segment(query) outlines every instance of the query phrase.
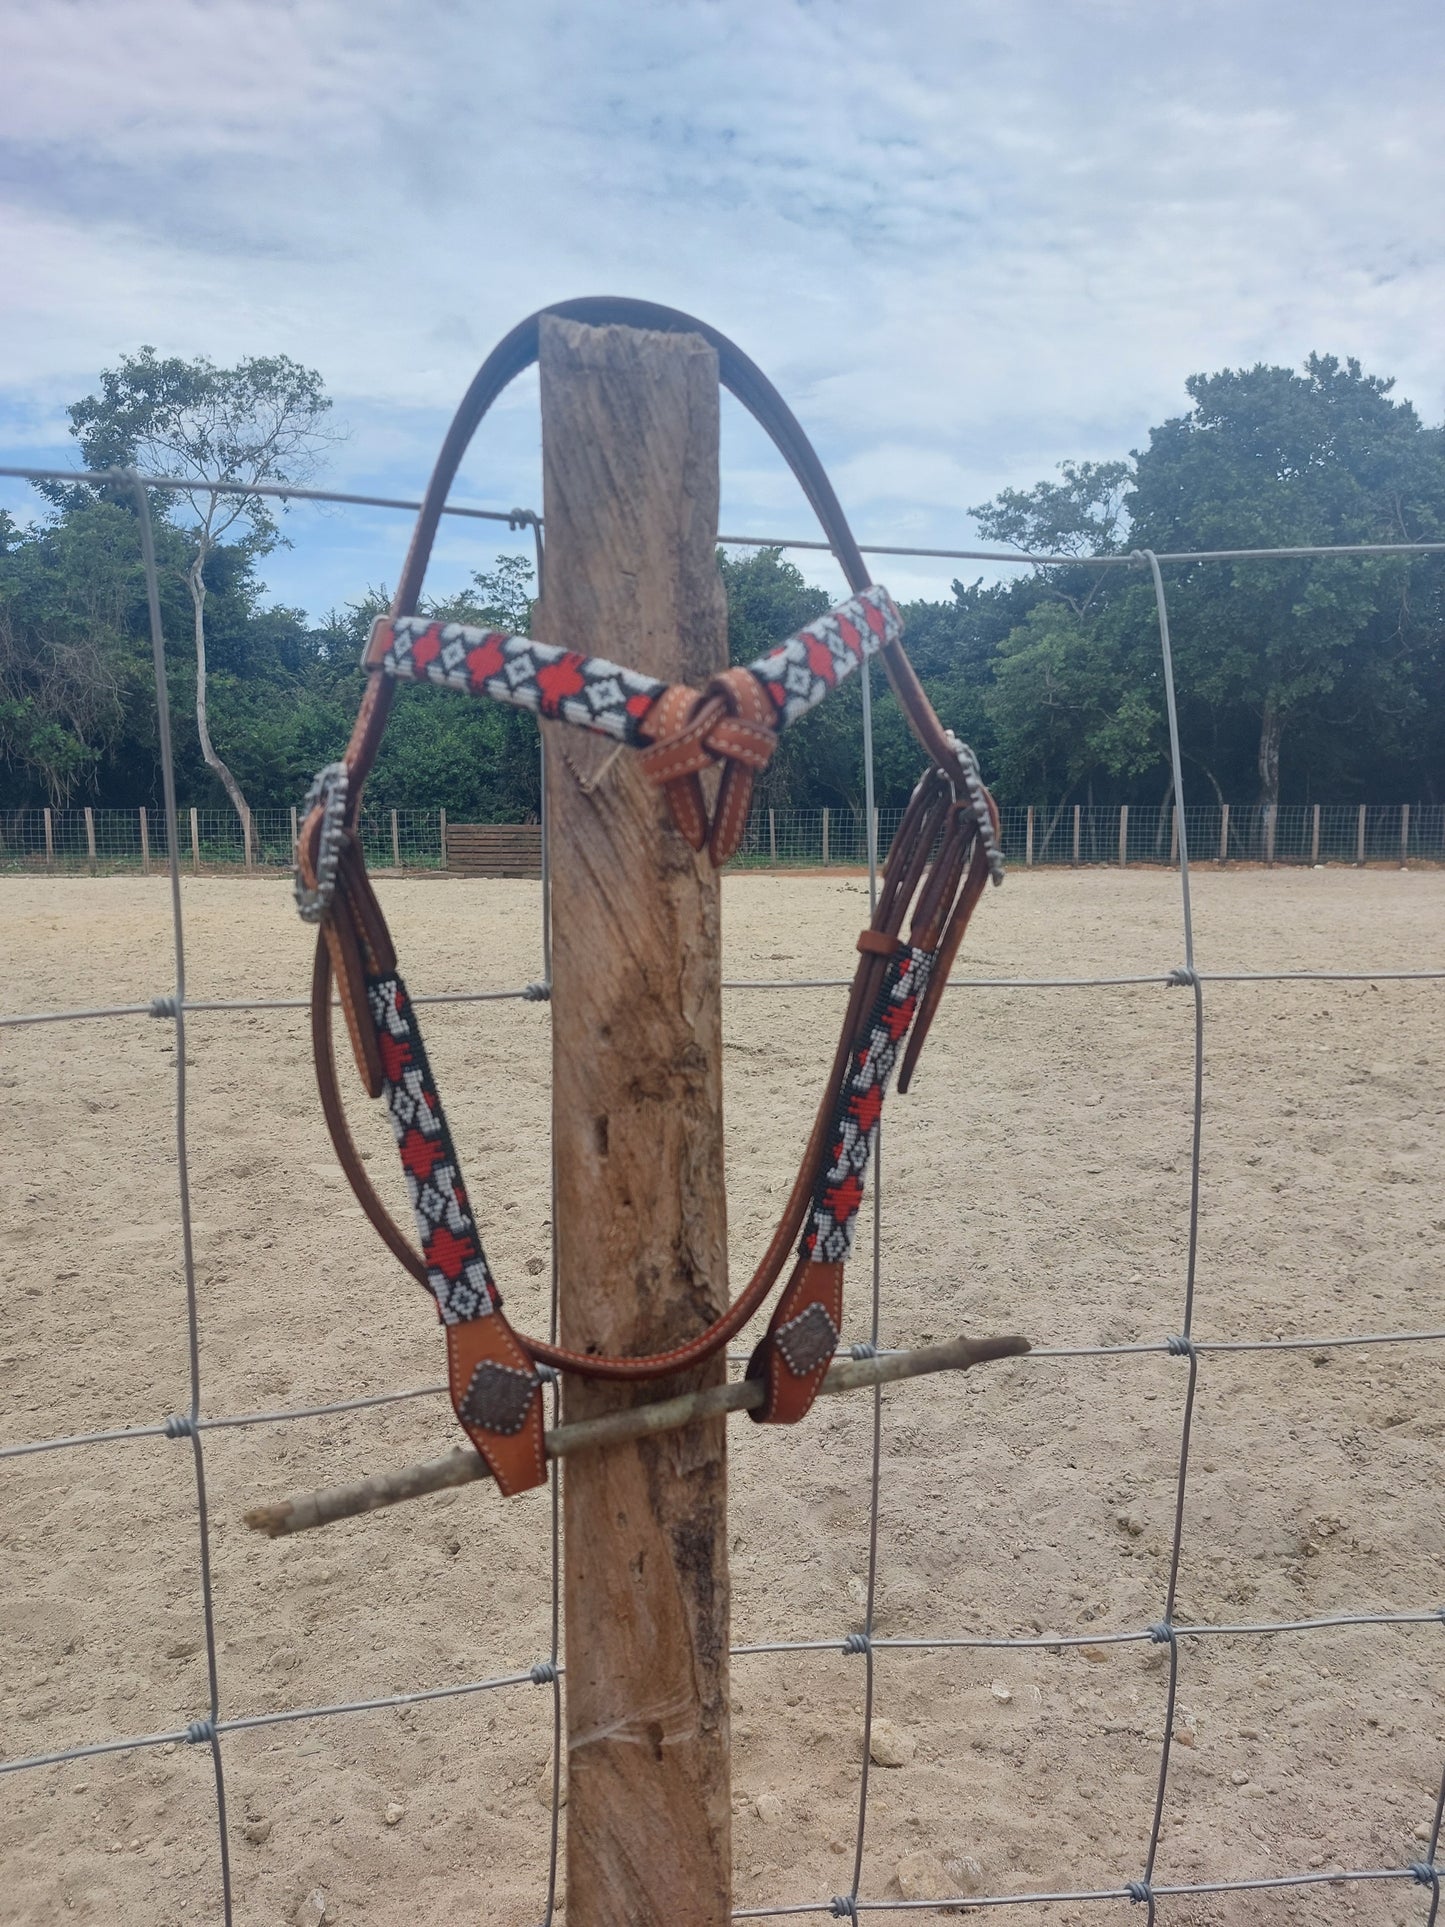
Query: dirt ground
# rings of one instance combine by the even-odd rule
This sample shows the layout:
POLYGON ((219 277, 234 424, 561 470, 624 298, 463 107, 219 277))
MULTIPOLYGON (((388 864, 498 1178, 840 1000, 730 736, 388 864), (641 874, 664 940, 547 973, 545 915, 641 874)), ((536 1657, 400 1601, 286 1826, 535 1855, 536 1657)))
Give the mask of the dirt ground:
MULTIPOLYGON (((1018 1329, 1043 1347, 1158 1341, 1180 1329, 1186 1243, 1192 996, 1151 987, 951 993, 908 1098, 889 1102, 883 1261, 885 1343, 1018 1329)), ((1331 1335, 1444 1328, 1445 986, 1355 983, 1209 987, 1197 1336, 1331 1335)), ((1069 1362, 1039 1358, 885 1395, 878 1635, 1138 1631, 1162 1612, 1186 1362, 1158 1353, 1069 1362)), ((240 1523, 248 1505, 447 1449, 454 1433, 444 1400, 430 1398, 329 1419, 206 1434, 224 1714, 235 1717, 525 1670, 548 1646, 546 1502, 473 1487, 284 1542, 263 1541, 240 1523)), ((174 1164, 172 1027, 129 1018, 2 1033, 8 1123, 0 1160, 2 1441, 156 1422, 188 1397, 174 1164)), ((1441 1604, 1445 1345, 1206 1356, 1201 1363, 1178 1619, 1202 1625, 1441 1604)), ((260 1727, 224 1742, 238 1922, 281 1927, 321 1888, 337 1923, 534 1925, 545 1898, 550 1693, 527 1686, 379 1713, 260 1727)), ((436 1382, 442 1359, 430 1308, 365 1225, 332 1161, 296 1011, 191 1018, 190 1126, 206 1411, 235 1414, 436 1382)), ((1134 1644, 1056 1650, 879 1652, 877 1700, 905 1764, 873 1770, 863 1896, 896 1900, 928 1856, 976 1859, 986 1894, 1114 1887, 1143 1871, 1168 1673, 1162 1649, 1134 1644)), ((1156 1882, 1192 1882, 1417 1860, 1445 1762, 1445 1624, 1182 1640, 1176 1745, 1156 1882)), ((182 1725, 206 1709, 190 1445, 157 1439, 0 1462, 0 1753, 9 1757, 182 1725)), ((183 1744, 0 1777, 0 1922, 178 1926, 221 1918, 209 1752, 183 1744)), ((816 1901, 848 1887, 859 1774, 863 1662, 831 1652, 733 1662, 736 1905, 816 1901)), ((840 1638, 857 1625, 867 1546, 868 1400, 833 1400, 797 1432, 732 1431, 733 1639, 840 1638)), ((522 1325, 540 1324, 547 1248, 548 1010, 504 1003, 426 1010, 426 1032, 496 1272, 522 1325)), ((1339 871, 1215 874, 1195 879, 1201 969, 1439 967, 1445 875, 1339 871)), ((735 1276, 747 1275, 786 1192, 840 1017, 842 991, 736 992, 725 1002, 730 1224, 735 1276)), ((162 880, 0 882, 8 1008, 144 1001, 172 985, 162 880)), ((1016 875, 981 905, 960 974, 1034 976, 1165 970, 1181 960, 1176 880, 1162 873, 1016 875)), ((414 990, 517 985, 538 974, 538 887, 524 882, 386 882, 380 886, 414 990)), ((191 998, 302 995, 309 947, 279 880, 185 883, 191 998)), ((841 975, 867 908, 859 880, 744 876, 723 886, 730 976, 841 975)), ((1429 1894, 1396 1881, 1162 1902, 1162 1921, 1423 1923, 1429 1894)), ((1055 1923, 1141 1916, 1124 1902, 1007 1911, 1055 1923)), ((402 1200, 384 1117, 367 1113, 364 1142, 402 1200)), ((866 1265, 851 1270, 847 1339, 866 1333, 866 1265)))

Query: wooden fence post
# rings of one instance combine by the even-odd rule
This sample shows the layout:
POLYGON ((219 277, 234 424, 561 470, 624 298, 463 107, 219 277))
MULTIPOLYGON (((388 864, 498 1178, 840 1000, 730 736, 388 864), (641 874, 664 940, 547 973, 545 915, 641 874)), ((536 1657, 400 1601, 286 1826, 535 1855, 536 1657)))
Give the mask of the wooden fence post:
POLYGON ((298 813, 297 807, 293 805, 290 809, 290 827, 292 860, 294 865, 299 839, 298 813))
POLYGON ((1273 866, 1275 859, 1276 828, 1277 818, 1277 805, 1272 803, 1265 807, 1265 861, 1267 866, 1273 866))
POLYGON ((88 867, 91 874, 95 874, 97 867, 97 854, 93 807, 84 806, 84 821, 87 847, 88 867))
POLYGON ((1321 814, 1321 806, 1317 803, 1313 806, 1312 813, 1311 846, 1311 866, 1319 864, 1321 814))
POLYGON ((1126 804, 1120 806, 1119 818, 1118 857, 1120 867, 1126 867, 1127 861, 1128 814, 1130 807, 1126 804))
POLYGON ((768 812, 770 864, 773 868, 777 867, 776 811, 774 807, 770 806, 768 812))
POLYGON ((139 807, 139 826, 142 875, 150 875, 150 852, 147 809, 144 805, 139 807))
POLYGON ((830 861, 830 819, 828 806, 822 806, 822 866, 827 867, 830 861))
POLYGON ((1358 806, 1356 848, 1356 866, 1364 866, 1366 859, 1367 806, 1363 803, 1358 806))
POLYGON ((447 813, 445 808, 440 808, 439 813, 439 833, 441 869, 444 873, 449 868, 447 826, 447 813))
POLYGON ((201 869, 201 859, 197 809, 191 806, 189 813, 190 834, 193 868, 193 873, 199 876, 201 869))
POLYGON ((1179 828, 1177 807, 1171 804, 1170 809, 1170 848, 1169 863, 1170 867, 1177 867, 1179 859, 1179 828))
POLYGON ((1400 867, 1404 868, 1408 865, 1410 813, 1410 805, 1406 803, 1401 805, 1400 852, 1400 867))
POLYGON ((1226 802, 1221 807, 1220 835, 1217 861, 1220 867, 1226 866, 1228 858, 1228 848, 1230 805, 1226 802))
MULTIPOLYGON (((695 1331, 728 1301, 722 1127, 719 879, 672 829, 663 799, 631 760, 616 764, 603 785, 583 787, 611 755, 606 746, 568 731, 565 754, 546 757, 553 896, 553 1143, 562 1343, 622 1353, 661 1349, 695 1331)), ((567 1742, 567 1919, 585 1927, 724 1927, 730 1912, 729 1616, 724 1425, 714 1421, 579 1457, 564 1476, 567 1742)), ((716 567, 719 393, 715 352, 699 338, 542 318, 540 360, 547 578, 536 631, 543 640, 629 636, 629 663, 648 674, 701 687, 727 663, 725 603, 716 567)), ((722 1354, 699 1372, 636 1388, 565 1379, 566 1417, 576 1419, 724 1379, 722 1354)))
POLYGON ((251 811, 248 806, 242 818, 244 867, 249 873, 254 867, 253 831, 251 811))
POLYGON ((48 806, 43 811, 44 821, 44 835, 47 871, 53 871, 55 867, 53 816, 52 810, 48 806))
POLYGON ((1034 806, 1028 806, 1026 817, 1026 839, 1025 862, 1026 867, 1032 867, 1034 859, 1034 835, 1035 813, 1034 806))
POLYGON ((1075 804, 1073 808, 1072 867, 1078 867, 1080 863, 1081 843, 1081 805, 1075 804))
POLYGON ((392 808, 390 816, 391 841, 394 866, 397 870, 401 870, 401 861, 399 841, 398 811, 392 808))

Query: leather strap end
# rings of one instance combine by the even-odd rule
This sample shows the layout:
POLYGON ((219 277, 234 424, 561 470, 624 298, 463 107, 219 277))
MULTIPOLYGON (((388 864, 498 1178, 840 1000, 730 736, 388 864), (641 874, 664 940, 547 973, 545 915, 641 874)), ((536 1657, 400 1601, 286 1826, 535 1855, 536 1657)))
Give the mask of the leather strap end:
POLYGON ((693 850, 700 851, 707 845, 709 833, 705 801, 699 776, 694 773, 674 778, 664 785, 664 794, 677 829, 693 850))
POLYGON ((871 954, 890 959, 907 947, 898 936, 869 927, 864 929, 857 938, 856 948, 860 953, 871 954))
POLYGON ((907 1094, 918 1059, 941 1000, 948 978, 973 912, 989 876, 988 855, 981 838, 976 838, 962 889, 940 940, 930 978, 906 1044, 897 1082, 900 1095, 907 1094))
POLYGON ((446 1327, 449 1387, 454 1411, 469 1439, 487 1464, 504 1497, 544 1484, 547 1477, 541 1383, 533 1364, 499 1310, 446 1327))
POLYGON ((778 1304, 767 1332, 749 1360, 746 1376, 765 1385, 765 1403, 749 1413, 755 1423, 792 1425, 809 1412, 835 1355, 842 1322, 843 1265, 800 1259, 778 1304))
POLYGON ((747 827, 753 790, 753 772, 744 763, 730 761, 725 765, 719 786, 708 843, 710 858, 714 867, 720 868, 736 853, 747 827))

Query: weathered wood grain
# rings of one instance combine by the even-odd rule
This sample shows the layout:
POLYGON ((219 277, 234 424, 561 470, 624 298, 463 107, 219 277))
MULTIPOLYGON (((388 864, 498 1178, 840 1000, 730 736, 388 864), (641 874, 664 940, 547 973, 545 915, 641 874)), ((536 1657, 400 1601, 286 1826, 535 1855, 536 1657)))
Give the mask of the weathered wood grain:
MULTIPOLYGON (((581 1350, 656 1351, 695 1333, 727 1302, 720 1014, 718 879, 672 830, 662 800, 630 758, 575 730, 547 725, 553 892, 554 1143, 562 1343, 581 1350)), ((569 1466, 564 1477, 568 1763, 567 1920, 578 1927, 719 1927, 731 1911, 725 1420, 720 1416, 676 1431, 609 1446, 569 1466)), ((540 358, 547 580, 536 631, 667 679, 701 683, 726 664, 726 611, 716 565, 719 400, 716 356, 699 337, 586 326, 544 318, 540 358)), ((571 1421, 721 1381, 723 1360, 699 1372, 636 1389, 567 1380, 565 1417, 571 1421)))

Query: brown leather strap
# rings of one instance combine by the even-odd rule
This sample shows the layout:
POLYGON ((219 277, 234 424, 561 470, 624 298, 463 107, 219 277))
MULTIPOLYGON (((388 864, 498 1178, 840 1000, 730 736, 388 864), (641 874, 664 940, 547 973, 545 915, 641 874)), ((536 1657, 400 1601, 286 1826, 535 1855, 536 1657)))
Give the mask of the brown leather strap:
MULTIPOLYGON (((561 303, 521 321, 486 358, 456 413, 431 476, 389 614, 396 618, 415 612, 441 516, 460 463, 481 421, 507 386, 538 359, 542 312, 598 326, 612 324, 702 336, 718 353, 720 380, 764 428, 799 480, 854 594, 870 586, 872 581, 829 479, 795 416, 763 372, 728 338, 695 317, 655 304, 612 297, 594 297, 561 303)), ((965 777, 954 749, 899 644, 889 644, 880 651, 887 675, 914 732, 933 761, 961 785, 965 777)), ((350 826, 358 820, 364 784, 376 754, 396 688, 390 677, 371 674, 344 758, 349 777, 345 819, 350 826)), ((313 810, 301 832, 302 846, 314 855, 321 819, 320 808, 313 810)))
MULTIPOLYGON (((699 1364, 736 1335, 765 1302, 798 1240, 812 1200, 821 1160, 826 1154, 839 1090, 859 1028, 876 998, 889 958, 898 951, 900 928, 927 870, 929 854, 953 813, 952 789, 937 771, 930 771, 915 789, 891 846, 873 927, 887 937, 886 951, 867 950, 859 959, 833 1063, 787 1204, 754 1276, 726 1312, 695 1337, 666 1352, 632 1358, 575 1353, 521 1333, 517 1342, 532 1359, 589 1377, 637 1381, 662 1376, 699 1364)), ((338 1160, 363 1210, 396 1257, 419 1283, 427 1285, 426 1261, 392 1219, 375 1190, 352 1137, 337 1083, 331 1031, 331 966, 329 946, 320 945, 312 980, 312 1035, 323 1110, 338 1160)))
POLYGON ((804 1417, 815 1399, 835 1353, 842 1324, 843 1264, 800 1260, 781 1297, 766 1334, 751 1356, 745 1376, 764 1383, 765 1403, 749 1413, 757 1423, 792 1424, 804 1417))
POLYGON ((488 1465, 503 1496, 545 1483, 546 1471, 541 1383, 530 1360, 500 1312, 494 1311, 485 1316, 446 1326, 449 1388, 454 1410, 466 1433, 488 1465))
POLYGON ((750 810, 754 773, 766 767, 777 742, 776 712, 757 679, 747 668, 733 668, 714 678, 701 694, 684 685, 672 685, 656 702, 641 726, 654 745, 641 753, 641 768, 663 789, 679 831, 694 849, 708 848, 713 865, 720 866, 734 854, 745 830, 750 810), (716 763, 723 768, 710 824, 699 776, 716 763))
MULTIPOLYGON (((512 1332, 499 1313, 446 1329, 459 1374, 467 1361, 519 1371, 510 1351, 588 1376, 647 1380, 699 1363, 738 1332, 771 1291, 806 1219, 841 1084, 859 1026, 874 1003, 910 905, 924 883, 913 924, 944 936, 923 1014, 929 1018, 981 883, 976 821, 968 826, 959 807, 970 794, 967 773, 899 644, 883 645, 883 665, 911 727, 935 765, 914 793, 890 852, 870 941, 862 946, 838 1048, 789 1200, 756 1274, 726 1313, 691 1341, 649 1358, 583 1356, 512 1332), (955 897, 965 849, 973 855, 965 891, 955 897), (929 855, 941 833, 944 839, 933 875, 925 885, 929 855)), ((334 976, 364 1085, 373 1096, 381 1089, 381 1064, 364 981, 393 950, 354 838, 362 797, 394 694, 393 679, 372 671, 346 752, 345 844, 312 975, 312 1029, 323 1108, 343 1169, 366 1213, 397 1258, 425 1284, 426 1263, 386 1212, 355 1150, 337 1088, 330 1016, 330 985, 334 976)), ((746 824, 754 773, 768 761, 774 722, 765 693, 747 671, 731 669, 701 692, 670 689, 656 706, 648 772, 663 785, 682 834, 720 863, 733 852, 746 824), (723 769, 710 823, 700 777, 715 763, 723 769)), ((600 298, 561 304, 547 312, 584 323, 697 333, 716 349, 721 380, 768 432, 804 489, 855 594, 872 585, 828 478, 793 414, 760 370, 725 337, 690 316, 646 303, 600 298)), ((475 429, 506 386, 539 356, 540 313, 519 324, 486 359, 454 418, 431 478, 390 612, 394 618, 414 613, 445 501, 475 429)), ((841 1267, 801 1263, 784 1304, 830 1307, 835 1327, 841 1317, 841 1267)), ((522 1458, 533 1449, 530 1409, 526 1424, 504 1448, 486 1427, 478 1449, 499 1454, 499 1481, 532 1482, 522 1458)), ((318 805, 300 831, 299 865, 303 880, 315 886, 323 812, 318 805)), ((779 1411, 804 1395, 796 1388, 776 1395, 779 1411)), ((917 1059, 916 1036, 905 1069, 917 1059)))
MULTIPOLYGON (((989 879, 990 869, 987 850, 980 839, 976 838, 966 880, 938 946, 937 960, 906 1046, 898 1080, 899 1094, 906 1094, 924 1042, 928 1035, 974 908, 989 879)), ((990 794, 988 804, 997 829, 997 807, 990 794)))

